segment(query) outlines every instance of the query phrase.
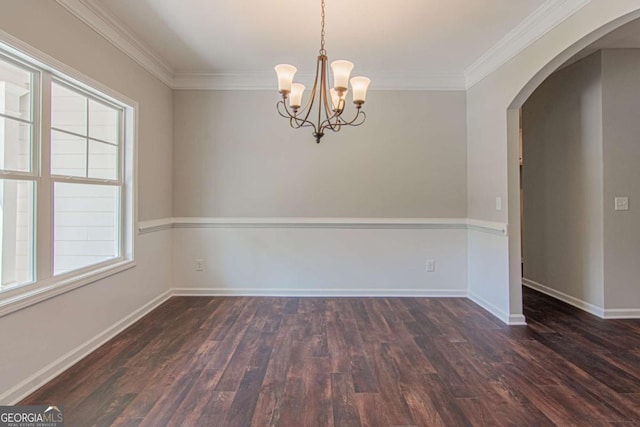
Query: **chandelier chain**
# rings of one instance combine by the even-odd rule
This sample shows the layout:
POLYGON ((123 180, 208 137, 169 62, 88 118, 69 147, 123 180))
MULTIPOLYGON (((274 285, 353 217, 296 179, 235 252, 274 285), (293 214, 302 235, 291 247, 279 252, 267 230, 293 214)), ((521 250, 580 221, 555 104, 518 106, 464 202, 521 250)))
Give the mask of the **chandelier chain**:
POLYGON ((326 55, 325 42, 325 0, 321 0, 321 45, 320 52, 319 50, 320 55, 326 55))

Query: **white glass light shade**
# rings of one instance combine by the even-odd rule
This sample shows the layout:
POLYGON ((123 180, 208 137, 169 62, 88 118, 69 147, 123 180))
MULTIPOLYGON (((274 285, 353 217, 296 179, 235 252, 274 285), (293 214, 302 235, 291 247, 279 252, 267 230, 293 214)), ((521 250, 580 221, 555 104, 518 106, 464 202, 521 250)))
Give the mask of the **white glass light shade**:
POLYGON ((287 92, 287 93, 291 91, 292 82, 296 72, 297 72, 297 67, 287 64, 280 64, 275 66, 275 70, 277 74, 278 82, 278 88, 279 92, 287 92))
POLYGON ((337 92, 333 87, 332 89, 331 87, 330 92, 332 103, 332 107, 334 111, 338 108, 340 99, 339 96, 337 92))
POLYGON ((297 83, 293 83, 291 86, 291 92, 289 97, 289 101, 290 107, 295 108, 299 108, 302 104, 302 98, 305 87, 304 85, 297 83))
POLYGON ((332 61, 331 66, 333 73, 333 81, 334 83, 333 87, 337 89, 344 90, 348 89, 348 83, 351 71, 355 65, 349 61, 343 60, 332 61))
POLYGON ((360 76, 359 77, 355 77, 350 80, 353 93, 353 101, 356 103, 364 103, 366 99, 367 90, 371 82, 369 78, 360 76))
POLYGON ((344 92, 342 98, 340 96, 337 91, 333 88, 331 88, 330 91, 331 98, 332 104, 332 109, 335 111, 339 109, 343 109, 344 107, 344 100, 346 97, 347 91, 344 92))

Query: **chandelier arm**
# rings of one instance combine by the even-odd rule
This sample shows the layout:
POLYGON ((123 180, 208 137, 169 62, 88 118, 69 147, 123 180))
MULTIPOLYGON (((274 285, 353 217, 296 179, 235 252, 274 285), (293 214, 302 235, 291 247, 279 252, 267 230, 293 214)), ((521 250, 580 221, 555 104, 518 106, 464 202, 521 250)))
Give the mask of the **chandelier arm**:
POLYGON ((342 124, 349 126, 354 126, 354 127, 362 125, 366 120, 366 113, 360 109, 358 109, 356 114, 354 118, 351 121, 347 122, 346 121, 342 124), (359 117, 361 117, 361 121, 357 122, 356 122, 359 117))
POLYGON ((316 128, 316 125, 312 122, 301 117, 295 114, 292 114, 290 110, 288 109, 283 99, 277 103, 277 110, 280 116, 289 119, 289 123, 292 128, 297 129, 303 127, 312 127, 316 128), (285 113, 282 112, 281 107, 284 108, 285 113))
POLYGON ((323 107, 326 108, 326 91, 327 83, 326 79, 327 63, 327 57, 324 55, 320 55, 318 59, 316 75, 316 81, 314 84, 314 96, 315 93, 318 75, 318 69, 320 73, 320 77, 318 99, 317 124, 321 132, 322 126, 322 117, 323 107))
POLYGON ((361 108, 357 108, 356 114, 352 120, 348 121, 343 118, 341 114, 336 114, 321 123, 321 129, 325 129, 328 128, 333 131, 336 132, 340 130, 342 126, 359 126, 365 122, 366 118, 366 114, 361 108), (330 121, 335 118, 336 120, 335 124, 330 121), (361 118, 360 122, 356 121, 361 118))
POLYGON ((311 121, 301 117, 295 116, 291 116, 290 119, 290 126, 295 129, 298 129, 304 127, 313 127, 315 131, 316 128, 317 130, 316 124, 311 121))
POLYGON ((325 60, 324 66, 325 72, 324 77, 324 81, 321 88, 321 107, 323 107, 325 116, 326 122, 330 123, 334 119, 338 119, 342 113, 340 109, 332 110, 333 104, 332 106, 333 101, 329 95, 329 83, 327 78, 328 74, 328 65, 325 60))
POLYGON ((305 127, 313 127, 315 131, 315 124, 312 122, 307 120, 303 120, 299 118, 292 117, 291 119, 290 117, 290 127, 294 128, 295 129, 299 129, 305 127))
MULTIPOLYGON (((329 90, 329 84, 327 79, 322 87, 323 88, 321 100, 325 115, 325 119, 320 124, 321 133, 323 129, 329 128, 331 131, 337 132, 341 125, 341 116, 344 110, 345 109, 340 110, 340 109, 333 110, 331 109, 333 102, 329 100, 330 96, 328 96, 329 90)), ((328 75, 328 66, 325 62, 326 71, 326 75, 328 75)))
POLYGON ((284 100, 280 100, 276 105, 276 109, 277 111, 280 116, 288 119, 292 117, 293 117, 290 113, 286 106, 286 104, 284 100), (281 107, 281 105, 283 109, 284 107, 285 113, 282 112, 281 107))
POLYGON ((331 124, 332 123, 327 123, 322 126, 322 130, 323 130, 327 129, 332 131, 333 132, 339 132, 341 129, 342 125, 341 123, 337 123, 331 124))
POLYGON ((338 120, 336 123, 332 123, 326 120, 322 122, 321 127, 320 125, 321 132, 328 129, 334 132, 340 131, 343 126, 351 126, 356 127, 362 125, 366 120, 366 113, 359 108, 354 118, 350 121, 346 121, 340 116, 338 116, 338 120), (360 121, 357 120, 360 119, 360 121))
POLYGON ((288 108, 284 99, 277 103, 277 109, 279 114, 283 117, 291 120, 295 120, 296 122, 303 121, 304 121, 295 111, 293 112, 288 108), (286 114, 282 113, 280 106, 282 106, 283 107, 286 114))
MULTIPOLYGON (((304 115, 304 119, 300 117, 300 119, 306 122, 313 123, 308 120, 312 110, 313 110, 313 106, 316 98, 317 89, 318 85, 318 72, 320 68, 320 65, 322 61, 322 56, 319 56, 317 60, 316 69, 316 74, 313 87, 311 93, 310 97, 305 106, 300 112, 301 112, 300 116, 304 115)), ((317 125, 314 123, 314 129, 317 129, 317 125)))
POLYGON ((337 112, 332 115, 328 117, 321 123, 320 128, 323 129, 327 129, 327 128, 335 132, 339 131, 341 126, 343 125, 343 121, 341 118, 341 113, 337 112), (331 121, 335 120, 335 122, 331 121))

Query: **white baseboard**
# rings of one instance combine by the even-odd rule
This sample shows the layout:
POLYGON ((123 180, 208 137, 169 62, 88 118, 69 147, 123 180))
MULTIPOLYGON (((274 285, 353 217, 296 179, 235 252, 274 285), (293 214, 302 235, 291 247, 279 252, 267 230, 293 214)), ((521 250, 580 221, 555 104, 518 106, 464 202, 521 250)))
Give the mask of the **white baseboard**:
POLYGON ((500 320, 507 325, 512 326, 517 326, 526 325, 526 321, 525 316, 521 314, 517 315, 509 314, 498 308, 494 305, 490 303, 483 298, 475 294, 469 293, 468 296, 469 299, 481 307, 489 312, 500 320))
POLYGON ((509 315, 477 296, 471 295, 465 290, 439 290, 435 289, 423 290, 384 289, 380 290, 350 289, 275 289, 253 288, 236 289, 222 288, 173 288, 173 296, 259 296, 282 297, 400 297, 439 298, 447 297, 456 298, 469 298, 509 326, 526 325, 525 315, 509 315))
POLYGON ((467 290, 440 290, 434 289, 424 290, 382 289, 378 290, 374 289, 290 289, 243 288, 174 288, 172 291, 174 296, 261 296, 284 297, 467 297, 467 290))
POLYGON ((0 404, 14 405, 21 400, 42 386, 56 377, 131 325, 153 310, 172 296, 171 290, 165 292, 116 323, 98 335, 67 353, 0 395, 0 404))
POLYGON ((604 319, 640 319, 640 309, 604 309, 604 319))
POLYGON ((532 280, 523 278, 523 285, 542 293, 550 296, 566 303, 589 313, 601 318, 605 318, 605 311, 603 308, 582 300, 532 280))

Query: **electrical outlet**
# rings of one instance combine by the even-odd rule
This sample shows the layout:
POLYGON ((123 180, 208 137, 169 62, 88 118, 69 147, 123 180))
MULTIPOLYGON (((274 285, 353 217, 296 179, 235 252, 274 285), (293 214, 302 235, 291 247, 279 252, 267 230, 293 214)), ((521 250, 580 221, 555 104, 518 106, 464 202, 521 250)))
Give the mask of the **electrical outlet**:
POLYGON ((195 271, 204 271, 204 260, 202 259, 196 259, 195 262, 195 271))
POLYGON ((628 211, 629 209, 629 198, 627 197, 615 197, 615 210, 618 211, 628 211))
POLYGON ((428 259, 426 262, 426 271, 429 272, 435 272, 435 261, 431 259, 428 259))

